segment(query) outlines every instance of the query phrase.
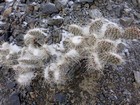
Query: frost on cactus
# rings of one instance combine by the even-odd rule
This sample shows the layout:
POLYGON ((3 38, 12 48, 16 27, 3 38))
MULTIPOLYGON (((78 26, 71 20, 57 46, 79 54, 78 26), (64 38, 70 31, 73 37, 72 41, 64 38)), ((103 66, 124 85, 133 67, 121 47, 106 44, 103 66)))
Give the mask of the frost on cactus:
POLYGON ((36 41, 38 44, 43 45, 45 43, 47 34, 44 32, 42 31, 46 29, 37 28, 33 28, 35 29, 30 29, 24 37, 24 41, 26 45, 33 43, 36 41))
POLYGON ((88 58, 87 61, 87 69, 88 71, 97 70, 101 70, 102 68, 102 66, 100 62, 97 54, 95 53, 91 53, 88 58))
POLYGON ((139 39, 140 37, 140 31, 138 28, 134 27, 130 27, 125 29, 125 30, 116 24, 102 17, 99 17, 94 20, 90 23, 85 26, 81 26, 74 24, 70 25, 68 30, 69 31, 62 35, 62 41, 59 43, 52 44, 48 45, 45 40, 49 40, 48 36, 49 36, 46 32, 45 34, 45 29, 38 28, 30 29, 24 37, 24 40, 25 46, 22 48, 16 45, 7 43, 6 42, 1 45, 0 50, 0 62, 13 68, 17 74, 16 79, 19 84, 23 86, 29 85, 30 83, 35 77, 38 72, 42 72, 43 74, 44 80, 48 83, 65 84, 74 77, 77 72, 79 73, 82 71, 78 67, 82 68, 86 71, 91 73, 95 71, 102 71, 105 65, 108 64, 119 65, 123 63, 124 61, 123 57, 120 56, 117 52, 117 47, 119 43, 124 43, 122 39, 126 40, 129 39, 139 39), (84 60, 84 66, 80 63, 83 63, 84 60))
POLYGON ((7 66, 11 66, 15 64, 16 64, 16 60, 18 57, 18 52, 19 52, 21 48, 16 45, 12 43, 10 44, 6 42, 5 42, 1 45, 0 50, 0 63, 7 66))

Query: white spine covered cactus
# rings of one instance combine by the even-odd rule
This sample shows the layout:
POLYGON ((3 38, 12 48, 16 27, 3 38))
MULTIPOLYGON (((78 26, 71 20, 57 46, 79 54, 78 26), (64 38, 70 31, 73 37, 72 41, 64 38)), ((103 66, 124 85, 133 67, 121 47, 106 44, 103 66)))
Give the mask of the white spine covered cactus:
POLYGON ((43 70, 45 80, 50 83, 52 82, 57 83, 65 83, 67 77, 68 79, 67 74, 69 70, 74 70, 73 65, 78 64, 82 59, 86 60, 86 69, 91 72, 95 70, 102 70, 106 64, 113 64, 117 65, 122 63, 124 60, 116 51, 118 43, 122 41, 119 39, 139 39, 140 37, 140 31, 139 29, 135 27, 131 27, 124 30, 115 23, 112 22, 102 17, 99 17, 92 21, 91 23, 84 27, 85 26, 79 26, 75 24, 70 25, 69 28, 69 33, 72 33, 67 37, 63 36, 62 40, 59 45, 59 43, 48 45, 47 45, 45 41, 46 41, 48 35, 44 32, 45 29, 36 28, 28 31, 24 38, 25 47, 21 48, 15 45, 10 44, 6 43, 2 44, 0 50, 0 62, 11 62, 11 60, 15 60, 19 63, 16 64, 4 63, 5 64, 11 65, 12 67, 17 73, 16 79, 19 84, 25 86, 25 85, 29 85, 32 79, 35 78, 35 74, 36 70, 43 70), (13 56, 16 55, 18 56, 13 56))

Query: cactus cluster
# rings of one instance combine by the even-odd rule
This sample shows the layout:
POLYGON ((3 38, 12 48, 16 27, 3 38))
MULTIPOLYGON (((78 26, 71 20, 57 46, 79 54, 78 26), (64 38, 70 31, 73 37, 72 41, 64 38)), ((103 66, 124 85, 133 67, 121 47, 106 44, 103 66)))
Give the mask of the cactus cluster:
POLYGON ((102 17, 100 18, 94 19, 91 23, 85 26, 80 26, 75 24, 69 25, 68 32, 69 32, 69 36, 67 37, 63 36, 62 41, 59 43, 48 45, 47 42, 48 35, 44 31, 45 29, 38 28, 30 29, 24 37, 24 41, 25 45, 23 48, 18 47, 18 46, 6 43, 2 44, 0 50, 0 62, 2 62, 7 65, 12 67, 15 71, 17 75, 16 79, 19 84, 24 86, 29 85, 33 78, 35 78, 35 72, 41 70, 39 71, 43 71, 43 75, 46 81, 50 83, 60 83, 64 84, 68 78, 67 74, 69 71, 74 69, 73 66, 78 63, 82 60, 86 60, 86 69, 91 72, 97 70, 102 70, 106 64, 112 64, 116 65, 120 64, 124 61, 123 57, 118 54, 117 52, 117 48, 118 44, 122 42, 122 39, 129 40, 135 39, 139 39, 140 37, 140 31, 139 29, 135 27, 131 27, 124 29, 117 25, 117 24, 110 21, 102 17), (18 61, 14 64, 13 61, 18 61))

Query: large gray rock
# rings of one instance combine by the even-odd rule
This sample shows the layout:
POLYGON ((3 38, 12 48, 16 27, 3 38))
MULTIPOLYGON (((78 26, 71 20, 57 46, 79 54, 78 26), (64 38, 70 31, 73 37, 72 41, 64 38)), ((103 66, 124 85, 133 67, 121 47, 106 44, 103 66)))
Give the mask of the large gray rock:
POLYGON ((45 3, 47 4, 42 4, 41 7, 41 12, 45 15, 49 15, 54 13, 58 13, 60 11, 56 8, 55 4, 51 3, 45 3))

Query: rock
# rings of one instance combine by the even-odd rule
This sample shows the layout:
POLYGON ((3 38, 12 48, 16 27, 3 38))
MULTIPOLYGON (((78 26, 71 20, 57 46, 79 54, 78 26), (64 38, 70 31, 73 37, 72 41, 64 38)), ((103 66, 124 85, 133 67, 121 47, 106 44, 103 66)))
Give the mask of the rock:
POLYGON ((101 18, 102 16, 102 12, 101 14, 100 10, 96 9, 92 9, 94 10, 90 10, 89 13, 90 17, 94 19, 97 18, 101 18))
POLYGON ((126 17, 124 17, 120 19, 120 23, 124 26, 126 27, 131 25, 134 20, 132 18, 126 17))
POLYGON ((73 6, 73 10, 79 11, 81 7, 82 6, 78 4, 74 4, 73 6))
POLYGON ((136 18, 140 19, 140 13, 136 12, 134 12, 134 16, 136 16, 136 18))
POLYGON ((8 84, 7 82, 7 87, 10 89, 14 88, 16 85, 16 83, 14 82, 9 82, 8 84))
POLYGON ((140 71, 134 71, 134 76, 136 81, 140 86, 140 71))
POLYGON ((55 102, 58 102, 60 104, 66 104, 67 100, 66 95, 62 93, 57 93, 55 96, 55 102))
POLYGON ((62 23, 64 22, 64 19, 63 18, 59 16, 56 16, 54 17, 50 19, 49 19, 47 23, 49 23, 47 24, 52 26, 53 25, 59 26, 63 24, 62 23))
POLYGON ((66 5, 68 2, 68 0, 56 0, 59 2, 63 5, 66 5))
POLYGON ((66 6, 68 2, 68 0, 56 0, 55 3, 56 7, 60 10, 61 10, 65 7, 63 6, 66 6))
POLYGON ((107 10, 111 11, 112 9, 112 4, 108 4, 106 8, 107 8, 107 10))
POLYGON ((6 9, 3 13, 3 17, 6 18, 10 15, 12 11, 12 7, 10 7, 6 9))
POLYGON ((75 3, 73 1, 69 1, 68 4, 70 7, 75 3))
POLYGON ((41 10, 44 15, 49 15, 54 13, 58 13, 60 11, 56 8, 55 4, 51 3, 45 3, 47 4, 42 5, 44 4, 41 5, 41 10))
POLYGON ((136 6, 138 5, 137 0, 131 0, 135 7, 136 6))
POLYGON ((19 95, 18 93, 13 93, 9 98, 8 104, 9 103, 8 105, 21 105, 20 102, 18 94, 19 95))
POLYGON ((36 98, 36 94, 33 92, 31 92, 29 93, 31 98, 34 99, 36 98))
POLYGON ((30 4, 29 6, 28 4, 27 13, 32 13, 34 10, 34 5, 30 4))
POLYGON ((123 6, 121 5, 115 5, 113 8, 115 13, 118 18, 120 18, 122 16, 123 6))
POLYGON ((138 6, 140 9, 140 0, 138 0, 138 6))
POLYGON ((94 1, 95 0, 77 0, 74 2, 79 3, 86 3, 84 2, 90 3, 94 1))
POLYGON ((88 9, 89 9, 89 4, 87 3, 83 6, 88 9))

